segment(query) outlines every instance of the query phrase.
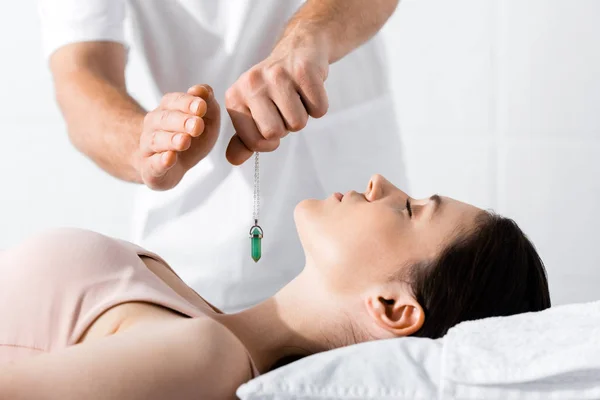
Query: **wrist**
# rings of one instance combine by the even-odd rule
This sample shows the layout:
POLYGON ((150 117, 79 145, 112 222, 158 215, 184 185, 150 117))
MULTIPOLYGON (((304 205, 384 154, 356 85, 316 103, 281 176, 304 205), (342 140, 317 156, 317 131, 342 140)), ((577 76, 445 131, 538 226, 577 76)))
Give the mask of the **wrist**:
POLYGON ((327 64, 330 64, 331 54, 331 44, 329 38, 321 24, 313 21, 309 22, 303 21, 297 21, 292 25, 288 26, 273 51, 275 53, 281 53, 285 54, 291 51, 306 48, 311 49, 313 54, 321 54, 326 60, 327 64))
POLYGON ((133 183, 142 184, 144 183, 141 172, 142 156, 137 148, 130 157, 129 163, 130 169, 132 175, 131 180, 133 183))
POLYGON ((144 118, 142 118, 137 128, 137 132, 139 132, 137 136, 137 144, 133 148, 130 153, 128 162, 130 171, 132 171, 132 182, 142 184, 144 183, 142 176, 142 164, 143 156, 141 152, 139 143, 143 130, 143 124, 144 118))

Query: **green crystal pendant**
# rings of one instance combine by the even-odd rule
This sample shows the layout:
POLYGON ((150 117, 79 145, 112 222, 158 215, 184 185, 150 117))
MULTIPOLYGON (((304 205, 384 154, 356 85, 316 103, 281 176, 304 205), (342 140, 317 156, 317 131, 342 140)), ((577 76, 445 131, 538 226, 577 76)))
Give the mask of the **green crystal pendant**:
POLYGON ((255 220, 255 225, 251 227, 250 231, 251 249, 251 256, 254 261, 257 262, 261 259, 261 241, 263 237, 263 231, 261 227, 257 224, 258 220, 255 220))

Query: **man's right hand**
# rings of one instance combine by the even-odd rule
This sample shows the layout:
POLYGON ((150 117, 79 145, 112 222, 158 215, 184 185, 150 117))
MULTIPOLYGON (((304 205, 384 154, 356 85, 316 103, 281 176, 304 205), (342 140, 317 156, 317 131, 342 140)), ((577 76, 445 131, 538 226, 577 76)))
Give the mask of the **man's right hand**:
POLYGON ((214 97, 213 90, 207 85, 195 85, 185 93, 169 93, 164 96, 158 108, 148 113, 144 119, 142 132, 137 160, 138 167, 143 183, 153 190, 167 190, 176 186, 183 177, 186 172, 206 156, 213 147, 218 137, 220 126, 220 111, 219 106, 214 97))

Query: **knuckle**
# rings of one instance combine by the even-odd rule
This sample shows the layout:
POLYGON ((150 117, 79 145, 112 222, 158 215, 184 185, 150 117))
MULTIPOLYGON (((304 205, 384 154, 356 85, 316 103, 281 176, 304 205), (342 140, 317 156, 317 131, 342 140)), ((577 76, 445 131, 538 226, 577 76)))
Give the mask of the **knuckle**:
POLYGON ((167 122, 170 116, 170 112, 167 110, 162 110, 161 112, 160 110, 159 120, 161 124, 163 124, 167 122))
POLYGON ((308 119, 307 117, 303 116, 301 117, 297 117, 293 119, 290 120, 288 124, 291 131, 294 132, 300 131, 302 129, 306 126, 308 119))
POLYGON ((160 165, 157 161, 157 157, 153 157, 149 159, 148 166, 152 176, 155 177, 160 175, 161 168, 160 165))
POLYGON ((153 131, 150 136, 150 142, 149 144, 151 149, 156 149, 157 144, 158 140, 158 131, 153 131))
POLYGON ((226 91, 225 96, 225 102, 227 107, 233 107, 237 105, 238 101, 237 91, 233 86, 226 91))
POLYGON ((289 125, 290 131, 295 132, 300 131, 304 126, 301 122, 297 121, 291 121, 289 125))
POLYGON ((306 82, 310 81, 311 77, 311 69, 309 63, 305 61, 300 61, 295 65, 294 72, 294 76, 297 81, 302 82, 306 82))
POLYGON ((171 103, 172 106, 176 106, 180 101, 186 97, 186 94, 184 93, 174 93, 173 96, 171 103))
POLYGON ((270 140, 265 142, 262 147, 259 151, 266 152, 271 152, 275 150, 279 147, 280 143, 280 139, 276 139, 274 140, 270 140))
POLYGON ((314 118, 318 118, 322 117, 327 113, 328 109, 328 103, 327 101, 323 101, 316 104, 313 113, 314 118))
POLYGON ((248 71, 244 76, 244 82, 247 87, 251 90, 255 90, 260 88, 263 84, 263 75, 261 69, 256 68, 248 71))
POLYGON ((280 127, 268 127, 262 133, 263 137, 268 140, 271 140, 280 138, 284 135, 285 131, 280 127))
POLYGON ((266 73, 266 78, 267 80, 270 84, 277 85, 283 82, 287 77, 287 73, 285 69, 281 66, 279 65, 275 65, 267 70, 266 73))

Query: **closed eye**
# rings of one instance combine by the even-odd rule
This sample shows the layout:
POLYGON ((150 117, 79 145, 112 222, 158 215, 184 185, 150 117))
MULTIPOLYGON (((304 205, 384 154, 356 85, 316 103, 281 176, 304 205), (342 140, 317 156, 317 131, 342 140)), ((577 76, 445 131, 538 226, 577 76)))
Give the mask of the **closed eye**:
POLYGON ((412 217, 412 210, 410 201, 407 197, 406 204, 406 208, 409 215, 409 217, 413 218, 412 217))

